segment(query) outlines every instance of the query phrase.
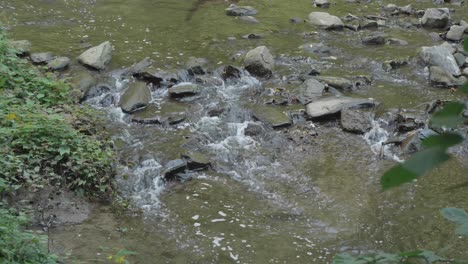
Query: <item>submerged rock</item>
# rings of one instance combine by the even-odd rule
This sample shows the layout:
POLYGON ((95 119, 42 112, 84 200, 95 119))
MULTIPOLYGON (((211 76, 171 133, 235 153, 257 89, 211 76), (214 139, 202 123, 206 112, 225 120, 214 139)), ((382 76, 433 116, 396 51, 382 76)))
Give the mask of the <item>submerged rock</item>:
POLYGON ((238 6, 234 4, 231 4, 226 10, 226 14, 229 16, 253 16, 257 14, 258 13, 256 9, 251 6, 238 6))
POLYGON ((68 67, 70 60, 68 57, 59 57, 49 61, 47 64, 48 68, 53 71, 57 71, 62 70, 68 67))
POLYGON ((358 133, 362 134, 368 132, 372 128, 372 124, 371 117, 369 113, 358 109, 343 109, 341 112, 341 125, 344 130, 351 132, 358 133))
POLYGON ((275 65, 274 59, 267 47, 263 46, 261 46, 249 51, 246 55, 244 61, 245 66, 246 70, 253 75, 261 77, 269 77, 272 75, 272 71, 275 65))
POLYGON ((329 97, 320 99, 316 101, 310 103, 306 105, 306 112, 308 116, 312 118, 316 118, 338 113, 344 109, 351 108, 357 108, 372 107, 376 105, 376 101, 372 99, 363 99, 347 97, 329 97))
POLYGON ((148 105, 151 100, 151 93, 149 89, 145 83, 139 82, 135 82, 130 85, 124 92, 120 100, 120 106, 123 112, 128 113, 132 113, 136 111, 144 108, 148 105))
POLYGON ((98 70, 104 70, 106 66, 110 61, 112 56, 112 47, 109 41, 107 41, 97 46, 91 48, 82 53, 78 58, 78 61, 85 65, 98 70))
POLYGON ((344 25, 341 19, 336 16, 330 15, 329 13, 323 12, 311 12, 308 17, 309 21, 308 22, 313 25, 332 30, 333 29, 341 29, 345 26, 344 25))
POLYGON ((432 66, 438 66, 442 68, 449 73, 455 76, 459 76, 461 73, 457 63, 453 55, 452 56, 452 51, 443 45, 439 45, 441 46, 423 47, 420 52, 420 55, 424 62, 432 66))
POLYGON ((425 12, 423 17, 421 18, 421 22, 422 26, 430 28, 444 28, 449 25, 450 19, 450 12, 448 8, 428 8, 425 12))
POLYGON ((188 96, 192 96, 198 94, 201 90, 199 86, 195 84, 189 83, 182 83, 171 87, 168 91, 170 96, 174 98, 178 98, 188 96))
POLYGON ((31 50, 32 45, 30 41, 26 40, 12 40, 8 41, 9 46, 11 46, 16 52, 16 54, 21 55, 29 54, 31 50))
POLYGON ((30 55, 31 61, 35 64, 44 64, 48 62, 49 61, 53 60, 54 58, 53 54, 50 52, 43 52, 39 53, 33 53, 30 55))

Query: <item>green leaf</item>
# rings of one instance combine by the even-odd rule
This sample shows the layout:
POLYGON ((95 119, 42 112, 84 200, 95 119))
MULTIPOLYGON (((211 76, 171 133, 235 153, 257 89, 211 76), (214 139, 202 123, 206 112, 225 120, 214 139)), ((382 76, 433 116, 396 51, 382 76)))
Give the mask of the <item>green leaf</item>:
POLYGON ((463 120, 461 116, 461 112, 462 113, 464 109, 464 105, 463 103, 455 102, 447 102, 441 110, 435 113, 431 119, 431 123, 436 126, 441 127, 443 126, 449 128, 456 128, 463 120))
POLYGON ((444 134, 430 136, 424 140, 423 141, 422 143, 425 148, 435 147, 439 147, 447 149, 448 148, 458 144, 462 142, 464 138, 460 135, 455 133, 442 133, 444 134))
POLYGON ((61 146, 60 146, 58 150, 60 155, 63 156, 65 154, 70 154, 70 150, 69 146, 63 145, 61 146))
POLYGON ((457 208, 444 208, 440 210, 440 211, 444 218, 445 218, 450 221, 460 224, 468 224, 468 213, 465 212, 465 210, 457 208))
POLYGON ((468 82, 466 83, 465 83, 461 86, 460 91, 466 94, 468 94, 468 82))
POLYGON ((414 155, 409 159, 403 163, 392 168, 385 173, 381 178, 381 185, 384 190, 389 188, 398 186, 404 183, 409 182, 415 179, 430 170, 436 167, 450 158, 450 156, 446 153, 444 148, 436 147, 431 147, 433 148, 428 148, 419 152, 414 155))

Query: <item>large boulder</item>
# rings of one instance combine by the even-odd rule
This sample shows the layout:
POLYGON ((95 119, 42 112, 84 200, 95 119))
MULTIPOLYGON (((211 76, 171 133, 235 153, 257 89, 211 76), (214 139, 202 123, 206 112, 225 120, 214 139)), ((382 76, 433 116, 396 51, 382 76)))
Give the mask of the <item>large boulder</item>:
POLYGON ((312 101, 314 101, 322 97, 323 93, 325 89, 325 85, 318 81, 314 79, 308 79, 304 81, 304 82, 299 88, 299 99, 301 103, 306 104, 312 101))
POLYGON ((229 16, 253 16, 257 14, 258 13, 256 9, 250 6, 238 6, 234 4, 231 4, 226 10, 226 14, 229 16))
POLYGON ((323 12, 313 12, 309 14, 308 19, 309 23, 313 25, 321 27, 327 29, 341 29, 345 26, 344 25, 341 19, 336 16, 330 15, 329 13, 323 12))
POLYGON ((306 105, 306 112, 308 116, 312 118, 316 118, 334 114, 339 113, 341 110, 351 108, 357 108, 372 107, 376 105, 376 101, 372 99, 366 99, 354 98, 342 96, 343 97, 326 97, 310 103, 306 105))
POLYGON ((78 61, 85 65, 98 70, 104 70, 106 66, 110 61, 112 56, 112 47, 109 41, 106 41, 97 46, 91 48, 82 53, 78 58, 78 61))
POLYGON ((261 46, 249 51, 246 55, 244 61, 245 66, 246 70, 253 75, 261 77, 269 77, 272 75, 272 71, 275 65, 274 59, 267 47, 263 46, 261 46))
POLYGON ((452 56, 452 51, 443 45, 439 45, 441 46, 423 47, 420 52, 420 55, 424 62, 432 66, 438 66, 442 68, 449 73, 455 76, 460 76, 461 72, 455 59, 453 55, 452 56))
POLYGON ((120 99, 120 106, 123 112, 127 113, 131 113, 146 107, 151 100, 151 93, 149 89, 145 83, 138 82, 133 83, 125 90, 120 99))
POLYGON ((444 28, 449 25, 450 19, 450 12, 448 8, 428 8, 421 19, 421 22, 422 26, 430 28, 444 28))

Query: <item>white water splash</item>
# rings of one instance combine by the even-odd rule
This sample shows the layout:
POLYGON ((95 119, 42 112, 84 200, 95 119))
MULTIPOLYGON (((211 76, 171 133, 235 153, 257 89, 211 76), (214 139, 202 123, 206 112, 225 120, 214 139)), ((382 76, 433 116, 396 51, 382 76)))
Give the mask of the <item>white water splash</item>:
POLYGON ((393 159, 398 162, 402 162, 403 160, 399 158, 396 154, 391 151, 390 145, 383 145, 389 138, 389 133, 380 125, 387 125, 386 121, 382 119, 372 120, 372 128, 369 132, 365 133, 363 137, 370 146, 372 152, 382 158, 389 157, 393 159))

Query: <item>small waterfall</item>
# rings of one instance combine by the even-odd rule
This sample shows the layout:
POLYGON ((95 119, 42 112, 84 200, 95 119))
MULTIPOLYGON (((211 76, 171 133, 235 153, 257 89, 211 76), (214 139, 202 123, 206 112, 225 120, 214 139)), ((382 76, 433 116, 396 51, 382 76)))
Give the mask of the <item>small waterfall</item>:
POLYGON ((372 129, 363 136, 367 143, 370 145, 372 152, 382 158, 390 158, 396 161, 400 162, 404 161, 398 157, 398 155, 393 152, 390 144, 385 144, 390 138, 389 132, 384 129, 383 126, 388 125, 386 120, 380 119, 372 120, 372 129))

